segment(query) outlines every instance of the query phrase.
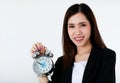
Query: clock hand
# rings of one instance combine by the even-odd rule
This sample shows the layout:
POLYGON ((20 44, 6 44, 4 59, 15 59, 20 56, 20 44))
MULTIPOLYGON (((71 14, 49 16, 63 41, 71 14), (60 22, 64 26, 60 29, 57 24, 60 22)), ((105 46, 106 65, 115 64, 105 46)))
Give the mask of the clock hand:
POLYGON ((38 64, 43 65, 42 63, 38 62, 37 61, 38 64))
POLYGON ((45 63, 36 62, 42 66, 42 68, 45 67, 45 63))

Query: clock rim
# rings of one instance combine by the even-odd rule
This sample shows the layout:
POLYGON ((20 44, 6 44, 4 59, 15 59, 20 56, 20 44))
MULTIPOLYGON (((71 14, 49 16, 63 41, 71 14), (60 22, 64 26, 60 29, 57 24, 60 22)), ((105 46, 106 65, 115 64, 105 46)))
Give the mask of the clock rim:
POLYGON ((34 60, 33 65, 33 71, 38 75, 47 75, 51 74, 54 68, 54 64, 53 60, 49 57, 44 55, 45 56, 40 56, 36 59, 34 60), (34 65, 39 59, 40 58, 42 57, 46 57, 49 58, 52 63, 52 67, 51 68, 48 72, 42 73, 37 70, 36 69, 34 65))

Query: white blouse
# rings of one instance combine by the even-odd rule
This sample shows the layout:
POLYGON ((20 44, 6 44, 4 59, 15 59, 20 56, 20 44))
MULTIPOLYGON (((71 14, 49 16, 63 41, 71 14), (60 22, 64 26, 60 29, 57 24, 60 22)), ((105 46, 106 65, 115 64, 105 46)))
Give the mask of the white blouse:
POLYGON ((72 83, 82 83, 83 74, 84 74, 85 67, 87 63, 87 61, 81 61, 79 62, 74 62, 74 65, 72 73, 72 83))

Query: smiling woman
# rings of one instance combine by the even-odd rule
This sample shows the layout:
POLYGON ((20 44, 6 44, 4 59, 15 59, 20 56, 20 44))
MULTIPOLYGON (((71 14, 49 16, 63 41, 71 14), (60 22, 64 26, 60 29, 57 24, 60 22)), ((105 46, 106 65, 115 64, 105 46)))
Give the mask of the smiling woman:
POLYGON ((86 44, 90 44, 90 38, 89 40, 91 31, 91 26, 89 22, 85 16, 83 15, 85 14, 79 13, 78 13, 74 15, 69 18, 68 23, 68 33, 70 38, 75 45, 78 46, 82 47, 83 46, 86 44))
MULTIPOLYGON (((98 30, 97 23, 94 15, 92 11, 88 5, 84 3, 80 3, 82 4, 74 4, 68 8, 65 15, 63 25, 63 35, 62 33, 63 41, 63 56, 62 56, 57 59, 51 80, 48 80, 47 76, 39 76, 40 83, 115 83, 115 69, 116 55, 115 51, 112 50, 106 47, 105 43, 104 43, 98 30)), ((45 51, 45 49, 38 49, 45 46, 40 43, 35 43, 32 48, 31 51, 33 53, 38 50, 39 51, 44 53, 45 51)))

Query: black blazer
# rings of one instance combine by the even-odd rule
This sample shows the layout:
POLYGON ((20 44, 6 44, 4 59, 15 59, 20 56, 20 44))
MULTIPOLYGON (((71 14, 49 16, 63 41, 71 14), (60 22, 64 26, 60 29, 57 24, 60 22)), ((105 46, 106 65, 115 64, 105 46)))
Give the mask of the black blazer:
MULTIPOLYGON (((115 83, 115 69, 116 55, 114 51, 106 48, 105 49, 101 49, 99 48, 93 47, 91 52, 87 63, 86 66, 83 77, 82 83, 115 83)), ((54 71, 50 81, 47 83, 72 83, 72 71, 74 64, 73 66, 74 61, 69 68, 63 71, 62 70, 63 65, 62 64, 62 57, 59 57, 57 61, 56 62, 54 71)))

